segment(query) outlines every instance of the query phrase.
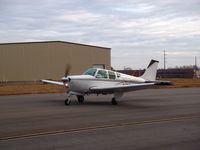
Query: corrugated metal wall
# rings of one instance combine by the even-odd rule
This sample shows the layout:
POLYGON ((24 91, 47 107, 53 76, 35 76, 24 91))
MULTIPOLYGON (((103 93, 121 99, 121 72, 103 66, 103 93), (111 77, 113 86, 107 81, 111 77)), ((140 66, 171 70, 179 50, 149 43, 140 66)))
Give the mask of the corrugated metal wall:
POLYGON ((71 65, 71 70, 70 74, 80 74, 86 69, 92 67, 93 64, 104 64, 106 68, 110 69, 111 60, 111 52, 110 48, 107 48, 91 46, 64 42, 54 41, 56 42, 46 42, 24 43, 0 44, 0 81, 33 81, 41 79, 60 79, 64 74, 65 68, 68 63, 71 65))

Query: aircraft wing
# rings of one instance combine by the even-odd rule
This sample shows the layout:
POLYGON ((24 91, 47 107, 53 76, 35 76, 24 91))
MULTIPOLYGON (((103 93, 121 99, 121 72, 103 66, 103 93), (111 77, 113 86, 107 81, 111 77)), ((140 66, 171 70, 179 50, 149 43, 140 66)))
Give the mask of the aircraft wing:
POLYGON ((103 86, 91 87, 90 90, 92 92, 106 94, 111 94, 117 92, 127 92, 139 90, 146 89, 154 86, 156 84, 154 83, 143 83, 139 84, 133 84, 123 85, 111 86, 101 87, 103 86))
POLYGON ((52 84, 58 85, 65 86, 67 87, 68 85, 66 82, 64 85, 64 83, 60 81, 46 80, 41 80, 43 83, 52 84))

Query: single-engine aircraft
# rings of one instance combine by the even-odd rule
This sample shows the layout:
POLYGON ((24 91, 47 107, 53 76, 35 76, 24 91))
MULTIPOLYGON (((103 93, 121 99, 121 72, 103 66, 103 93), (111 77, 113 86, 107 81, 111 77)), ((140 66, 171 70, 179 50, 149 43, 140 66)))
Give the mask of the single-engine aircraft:
POLYGON ((133 91, 151 88, 156 85, 166 85, 171 83, 168 81, 162 81, 156 80, 157 68, 159 62, 155 60, 151 60, 151 61, 147 68, 142 76, 138 77, 133 76, 105 69, 95 68, 91 68, 87 70, 81 75, 74 75, 68 76, 69 72, 69 66, 67 67, 65 72, 65 76, 61 78, 61 81, 45 80, 40 80, 44 83, 46 83, 60 85, 67 87, 67 98, 65 101, 65 105, 69 105, 71 96, 73 95, 77 96, 78 102, 83 104, 84 100, 84 96, 86 95, 93 94, 104 94, 104 95, 108 94, 112 94, 114 95, 111 101, 113 105, 116 105, 118 100, 123 96, 123 93, 133 91))

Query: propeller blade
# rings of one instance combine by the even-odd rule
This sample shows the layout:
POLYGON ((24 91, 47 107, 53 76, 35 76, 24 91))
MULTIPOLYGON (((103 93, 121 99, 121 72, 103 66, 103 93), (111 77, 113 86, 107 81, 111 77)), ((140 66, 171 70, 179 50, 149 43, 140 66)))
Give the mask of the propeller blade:
POLYGON ((69 75, 71 68, 70 64, 67 64, 65 69, 65 73, 64 77, 67 77, 69 75))

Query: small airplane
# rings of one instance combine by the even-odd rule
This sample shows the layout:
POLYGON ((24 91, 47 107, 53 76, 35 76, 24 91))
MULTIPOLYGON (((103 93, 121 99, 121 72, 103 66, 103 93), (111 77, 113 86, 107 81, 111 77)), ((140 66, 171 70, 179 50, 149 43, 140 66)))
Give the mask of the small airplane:
POLYGON ((158 65, 159 62, 155 60, 151 60, 151 61, 147 68, 142 76, 138 77, 128 75, 118 72, 110 70, 97 68, 91 68, 87 70, 81 75, 74 75, 68 76, 70 68, 69 65, 66 69, 65 72, 65 76, 61 78, 61 81, 45 80, 40 80, 44 83, 54 84, 64 86, 68 88, 67 93, 67 98, 65 101, 65 105, 69 105, 71 101, 70 99, 72 95, 78 96, 77 97, 79 103, 83 103, 84 101, 84 97, 85 95, 94 94, 102 94, 104 95, 109 94, 113 94, 114 96, 111 101, 113 105, 116 105, 125 92, 127 92, 145 89, 154 87, 156 85, 168 85, 171 83, 168 81, 162 81, 156 80, 157 69, 158 65))

